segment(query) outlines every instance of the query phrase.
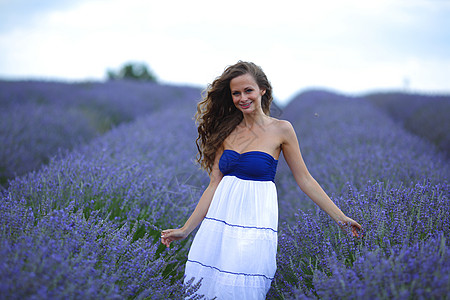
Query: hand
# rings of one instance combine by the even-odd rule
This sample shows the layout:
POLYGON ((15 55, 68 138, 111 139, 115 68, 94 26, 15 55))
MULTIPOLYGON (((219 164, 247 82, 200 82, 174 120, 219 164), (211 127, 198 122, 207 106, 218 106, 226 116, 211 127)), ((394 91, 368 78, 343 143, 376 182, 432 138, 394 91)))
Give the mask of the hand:
POLYGON ((185 230, 179 229, 166 229, 161 232, 161 243, 165 245, 167 247, 169 247, 171 242, 178 240, 181 240, 186 238, 188 234, 183 231, 185 230))
POLYGON ((345 216, 344 219, 340 220, 337 222, 341 229, 345 231, 346 233, 350 231, 351 232, 353 237, 361 238, 362 236, 362 230, 363 230, 361 225, 352 219, 348 217, 345 216))

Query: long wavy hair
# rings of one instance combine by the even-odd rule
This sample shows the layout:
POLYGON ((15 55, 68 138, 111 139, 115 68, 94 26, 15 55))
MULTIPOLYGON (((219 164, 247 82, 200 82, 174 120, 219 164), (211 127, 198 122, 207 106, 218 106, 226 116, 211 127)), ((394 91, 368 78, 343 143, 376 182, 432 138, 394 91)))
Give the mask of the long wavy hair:
POLYGON ((253 63, 249 62, 239 61, 239 62, 226 68, 221 76, 217 77, 206 89, 203 93, 203 97, 202 101, 198 103, 195 118, 198 125, 198 135, 196 142, 198 151, 197 160, 201 168, 206 170, 210 174, 212 170, 216 152, 222 145, 225 139, 236 127, 243 120, 243 114, 233 103, 230 87, 230 81, 234 78, 245 74, 249 74, 254 78, 260 89, 265 89, 266 91, 261 100, 262 110, 266 115, 270 116, 270 107, 273 100, 272 91, 272 87, 266 76, 261 68, 253 63))

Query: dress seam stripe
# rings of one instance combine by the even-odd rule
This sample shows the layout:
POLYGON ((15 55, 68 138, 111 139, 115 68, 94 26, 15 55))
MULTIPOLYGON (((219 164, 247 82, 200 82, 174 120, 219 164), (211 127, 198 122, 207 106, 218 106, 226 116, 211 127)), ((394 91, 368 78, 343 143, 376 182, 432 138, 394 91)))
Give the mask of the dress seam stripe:
POLYGON ((236 227, 246 228, 251 229, 255 229, 270 230, 276 233, 277 233, 277 230, 275 230, 269 227, 265 227, 249 226, 238 225, 234 224, 230 224, 225 221, 222 220, 209 217, 205 217, 205 219, 221 222, 229 226, 236 227))
POLYGON ((269 277, 263 274, 253 274, 241 273, 235 272, 225 271, 213 266, 206 265, 198 261, 188 259, 187 261, 190 262, 199 264, 204 267, 208 267, 209 268, 214 269, 220 272, 225 273, 236 275, 251 276, 256 276, 263 277, 269 280, 273 280, 273 277, 269 277))
POLYGON ((243 180, 250 181, 267 182, 271 182, 275 183, 275 179, 269 179, 263 178, 265 179, 256 178, 252 178, 245 176, 239 175, 241 174, 236 174, 235 172, 231 172, 223 175, 225 176, 223 177, 228 176, 235 177, 240 179, 243 180))

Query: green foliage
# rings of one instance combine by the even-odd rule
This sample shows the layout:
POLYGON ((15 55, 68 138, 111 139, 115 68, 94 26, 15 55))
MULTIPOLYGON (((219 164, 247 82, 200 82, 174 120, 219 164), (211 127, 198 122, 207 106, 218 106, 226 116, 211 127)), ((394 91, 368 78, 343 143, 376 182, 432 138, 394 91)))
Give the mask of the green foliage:
POLYGON ((156 82, 157 80, 156 76, 148 67, 145 63, 135 62, 128 62, 123 65, 118 72, 112 70, 108 70, 107 73, 108 80, 125 79, 132 80, 136 80, 156 82))

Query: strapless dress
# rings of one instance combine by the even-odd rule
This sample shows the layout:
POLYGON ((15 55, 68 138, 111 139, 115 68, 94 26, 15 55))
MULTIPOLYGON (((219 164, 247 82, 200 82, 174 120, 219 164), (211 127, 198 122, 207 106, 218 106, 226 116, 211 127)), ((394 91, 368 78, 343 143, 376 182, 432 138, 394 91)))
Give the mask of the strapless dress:
POLYGON ((189 252, 185 270, 185 282, 194 277, 196 282, 202 278, 201 287, 196 293, 210 299, 214 298, 219 299, 265 299, 276 271, 277 231, 278 223, 278 209, 276 188, 274 181, 278 161, 268 153, 260 151, 252 151, 241 153, 226 148, 220 158, 219 169, 224 175, 216 189, 208 211, 195 236, 189 252))

